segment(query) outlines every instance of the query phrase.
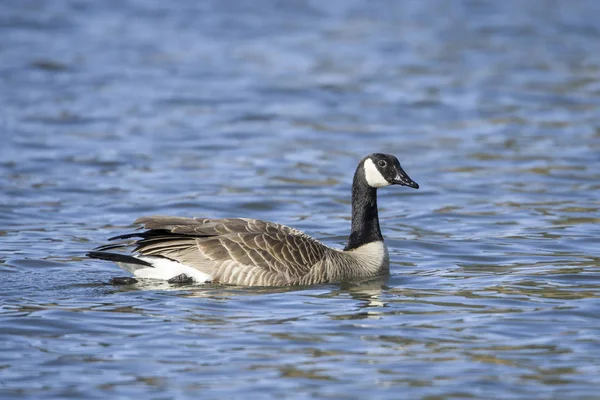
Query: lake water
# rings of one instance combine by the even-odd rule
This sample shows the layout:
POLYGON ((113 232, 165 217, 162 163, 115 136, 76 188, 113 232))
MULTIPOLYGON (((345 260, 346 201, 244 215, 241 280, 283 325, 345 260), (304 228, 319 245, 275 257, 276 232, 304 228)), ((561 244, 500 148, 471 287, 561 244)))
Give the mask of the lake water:
POLYGON ((292 398, 598 398, 600 380, 600 1, 256 1, 6 1, 0 11, 0 391, 2 399, 129 398, 159 399, 292 398), (349 228, 351 178, 358 160, 370 152, 393 152, 421 190, 393 187, 380 190, 380 218, 392 262, 390 279, 365 285, 332 285, 279 289, 200 286, 145 282, 128 286, 108 286, 109 278, 126 275, 113 264, 84 258, 85 253, 112 235, 127 232, 136 217, 152 214, 216 217, 247 216, 292 225, 336 247, 344 245, 349 228))

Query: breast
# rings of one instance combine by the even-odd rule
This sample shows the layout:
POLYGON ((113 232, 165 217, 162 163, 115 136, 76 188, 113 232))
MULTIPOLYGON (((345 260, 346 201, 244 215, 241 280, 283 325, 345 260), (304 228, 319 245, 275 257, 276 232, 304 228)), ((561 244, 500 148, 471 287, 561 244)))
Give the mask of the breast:
POLYGON ((377 241, 369 243, 347 252, 351 255, 363 265, 367 267, 371 267, 375 269, 379 269, 383 267, 389 267, 389 255, 387 247, 383 241, 377 241))
POLYGON ((387 247, 383 241, 378 241, 369 243, 348 251, 339 251, 340 258, 336 261, 332 260, 330 267, 331 275, 336 280, 352 280, 381 275, 389 272, 389 255, 387 247))

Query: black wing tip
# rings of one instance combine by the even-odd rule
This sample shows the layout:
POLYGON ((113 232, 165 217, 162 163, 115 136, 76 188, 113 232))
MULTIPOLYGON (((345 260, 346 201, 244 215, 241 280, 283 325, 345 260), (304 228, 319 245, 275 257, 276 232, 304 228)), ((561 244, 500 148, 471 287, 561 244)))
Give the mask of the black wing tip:
POLYGON ((129 255, 99 251, 90 251, 85 255, 90 258, 106 260, 116 262, 121 262, 146 266, 152 267, 152 264, 146 261, 137 258, 133 256, 129 255))
POLYGON ((125 239, 129 239, 133 237, 136 237, 140 234, 136 233, 125 233, 127 234, 114 236, 108 238, 108 241, 114 240, 125 239))
POLYGON ((137 237, 141 237, 139 236, 143 233, 141 232, 137 232, 139 233, 133 233, 123 234, 115 236, 108 238, 108 241, 118 240, 123 239, 127 239, 137 237))
POLYGON ((109 250, 122 249, 128 246, 126 245, 128 244, 121 243, 118 243, 114 244, 107 244, 100 246, 94 248, 93 251, 105 251, 109 250))
POLYGON ((141 238, 143 239, 159 235, 168 235, 171 233, 169 230, 161 229, 151 229, 145 231, 129 233, 116 236, 109 238, 108 241, 119 240, 129 239, 134 238, 141 238))

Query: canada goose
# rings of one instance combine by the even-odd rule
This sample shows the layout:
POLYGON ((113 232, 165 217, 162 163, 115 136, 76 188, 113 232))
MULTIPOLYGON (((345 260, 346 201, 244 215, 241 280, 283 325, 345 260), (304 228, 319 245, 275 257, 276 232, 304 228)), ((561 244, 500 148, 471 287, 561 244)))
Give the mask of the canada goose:
POLYGON ((389 256, 379 226, 376 189, 382 187, 396 184, 418 189, 419 185, 408 176, 394 155, 376 153, 367 156, 360 161, 355 172, 352 187, 352 218, 351 231, 346 247, 342 250, 329 247, 302 232, 286 226, 260 220, 244 218, 213 219, 160 216, 141 217, 134 222, 147 230, 114 237, 108 240, 138 238, 132 241, 102 246, 87 254, 88 257, 113 261, 136 277, 160 279, 176 282, 217 283, 250 286, 287 286, 362 280, 389 273, 389 256), (130 245, 135 246, 131 255, 107 252, 112 249, 124 249, 130 245))

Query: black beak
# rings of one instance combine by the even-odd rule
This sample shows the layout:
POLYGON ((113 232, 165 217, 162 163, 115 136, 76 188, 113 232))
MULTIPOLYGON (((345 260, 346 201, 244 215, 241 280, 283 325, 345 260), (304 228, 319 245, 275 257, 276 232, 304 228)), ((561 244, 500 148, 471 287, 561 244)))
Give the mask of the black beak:
POLYGON ((415 182, 407 175, 405 171, 400 168, 396 177, 392 180, 392 184, 396 184, 404 186, 407 186, 416 189, 420 188, 419 187, 419 185, 415 182))

